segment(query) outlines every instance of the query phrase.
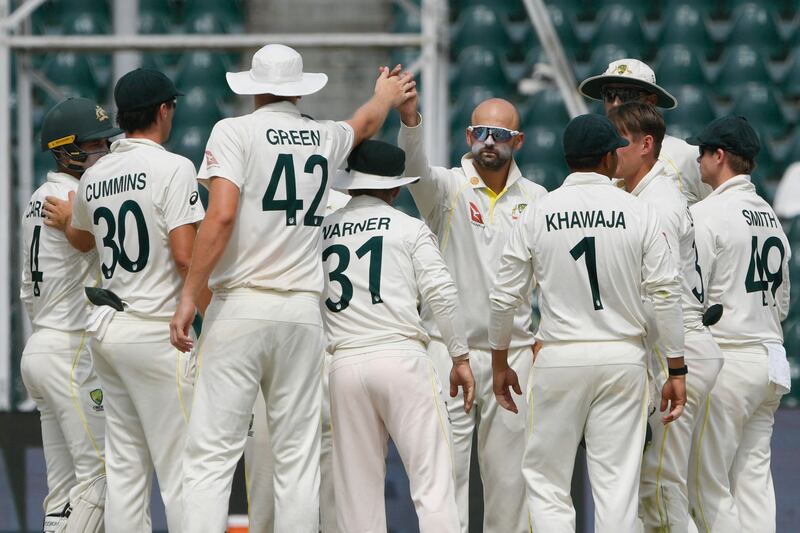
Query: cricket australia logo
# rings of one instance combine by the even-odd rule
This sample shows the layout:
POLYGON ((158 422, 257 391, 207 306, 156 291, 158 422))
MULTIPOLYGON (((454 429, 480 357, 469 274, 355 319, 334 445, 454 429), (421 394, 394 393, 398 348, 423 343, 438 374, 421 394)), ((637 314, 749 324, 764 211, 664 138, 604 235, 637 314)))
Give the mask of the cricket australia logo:
POLYGON ((108 115, 104 109, 98 105, 95 110, 96 112, 96 119, 101 122, 109 120, 109 116, 108 115))
POLYGON ((616 67, 616 72, 618 75, 622 75, 626 74, 627 71, 628 73, 628 65, 626 64, 621 64, 616 67))
POLYGON ((526 203, 522 203, 513 207, 511 212, 512 220, 516 220, 520 217, 527 206, 527 204, 526 203))
POLYGON ((89 395, 94 404, 93 409, 98 412, 104 410, 102 403, 103 403, 103 394, 102 390, 98 388, 90 391, 89 395))

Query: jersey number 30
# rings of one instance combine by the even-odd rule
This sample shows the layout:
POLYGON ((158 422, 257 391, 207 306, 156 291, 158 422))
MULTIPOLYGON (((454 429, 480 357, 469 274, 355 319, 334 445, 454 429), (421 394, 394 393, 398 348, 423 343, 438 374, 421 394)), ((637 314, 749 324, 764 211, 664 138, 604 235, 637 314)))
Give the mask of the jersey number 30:
POLYGON ((103 274, 106 279, 111 279, 118 264, 124 270, 132 273, 141 271, 147 264, 149 257, 149 236, 144 215, 138 203, 132 200, 126 200, 120 207, 118 214, 116 218, 111 210, 106 207, 101 207, 95 210, 93 217, 93 221, 96 226, 102 218, 105 222, 107 227, 106 234, 102 239, 103 245, 111 250, 111 265, 106 265, 104 261, 101 268, 103 274), (138 241, 139 253, 135 260, 130 258, 125 249, 125 237, 128 229, 127 224, 127 214, 132 215, 135 222, 138 241), (115 241, 115 236, 119 237, 115 241))
MULTIPOLYGON (((325 249, 322 256, 323 263, 333 254, 338 255, 338 263, 335 269, 328 273, 330 281, 339 283, 341 287, 341 299, 336 303, 328 297, 325 302, 326 307, 333 312, 340 312, 347 308, 353 296, 353 286, 351 280, 344 274, 350 262, 350 249, 342 244, 334 244, 325 249)), ((381 280, 382 252, 383 236, 374 236, 368 240, 356 250, 356 256, 360 259, 366 255, 370 254, 369 273, 369 289, 372 305, 383 303, 380 293, 381 280)))

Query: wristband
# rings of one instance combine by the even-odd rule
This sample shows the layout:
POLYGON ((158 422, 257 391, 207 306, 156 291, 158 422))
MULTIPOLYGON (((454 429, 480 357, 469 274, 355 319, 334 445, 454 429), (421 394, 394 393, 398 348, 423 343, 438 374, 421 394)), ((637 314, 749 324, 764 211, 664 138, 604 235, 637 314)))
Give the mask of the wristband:
POLYGON ((688 374, 688 367, 689 366, 685 365, 681 368, 668 368, 669 377, 670 376, 683 376, 687 374, 688 374))

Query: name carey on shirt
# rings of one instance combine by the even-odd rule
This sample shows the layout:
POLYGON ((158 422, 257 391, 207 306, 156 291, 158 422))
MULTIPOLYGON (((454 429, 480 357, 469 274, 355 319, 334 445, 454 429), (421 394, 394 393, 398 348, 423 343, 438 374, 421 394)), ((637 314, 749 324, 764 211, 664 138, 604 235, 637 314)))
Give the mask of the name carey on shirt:
POLYGON ((85 193, 86 201, 90 201, 97 199, 135 190, 144 190, 146 186, 146 173, 130 173, 88 184, 85 193))
POLYGON ((29 218, 33 217, 40 218, 45 218, 45 214, 43 208, 44 203, 38 200, 31 200, 28 205, 28 207, 25 214, 25 218, 29 218))
POLYGON ((566 211, 547 214, 545 216, 547 231, 552 231, 576 228, 619 228, 626 229, 626 225, 624 212, 613 210, 606 212, 602 210, 586 210, 582 211, 566 211))
POLYGON ((342 237, 351 235, 365 231, 372 231, 384 229, 388 231, 391 220, 389 217, 374 217, 357 222, 342 222, 323 227, 323 239, 325 240, 336 237, 342 237))

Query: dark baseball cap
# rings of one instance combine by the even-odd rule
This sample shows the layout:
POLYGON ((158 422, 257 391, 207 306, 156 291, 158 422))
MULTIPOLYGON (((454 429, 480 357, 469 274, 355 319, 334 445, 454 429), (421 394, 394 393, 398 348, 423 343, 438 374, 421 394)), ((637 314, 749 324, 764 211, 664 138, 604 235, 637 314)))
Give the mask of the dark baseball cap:
POLYGON ((713 120, 699 134, 685 139, 689 144, 697 146, 705 146, 715 148, 720 148, 750 160, 754 160, 760 149, 760 142, 755 131, 744 117, 740 116, 729 115, 713 120))
POLYGON ((172 81, 163 73, 154 69, 139 68, 124 75, 117 81, 114 91, 114 97, 118 111, 129 111, 144 108, 168 101, 177 96, 183 96, 183 93, 179 92, 172 81))
POLYGON ((603 155, 620 147, 628 146, 629 142, 619 134, 607 117, 597 114, 585 114, 573 118, 565 128, 562 139, 564 154, 568 157, 586 157, 603 155))

